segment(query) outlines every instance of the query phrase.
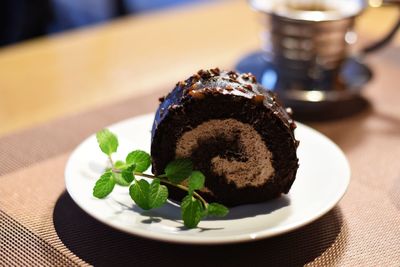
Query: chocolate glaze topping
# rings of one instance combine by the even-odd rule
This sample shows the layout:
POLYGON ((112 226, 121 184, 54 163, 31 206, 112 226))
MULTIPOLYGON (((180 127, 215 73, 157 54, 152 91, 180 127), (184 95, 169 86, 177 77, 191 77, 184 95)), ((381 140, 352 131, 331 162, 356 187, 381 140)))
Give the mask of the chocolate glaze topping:
MULTIPOLYGON (((280 118, 289 129, 295 129, 296 125, 293 119, 290 117, 291 113, 291 109, 285 110, 280 102, 279 103, 276 96, 272 91, 266 90, 258 83, 254 75, 247 73, 240 74, 233 71, 222 71, 218 68, 207 70, 200 70, 185 81, 179 81, 174 89, 165 97, 160 98, 160 108, 170 110, 171 107, 175 105, 179 106, 183 106, 186 101, 190 101, 190 98, 201 99, 207 94, 215 95, 219 94, 239 96, 251 99, 258 103, 261 102, 270 109, 280 118)), ((155 119, 162 120, 168 113, 164 112, 155 119)))

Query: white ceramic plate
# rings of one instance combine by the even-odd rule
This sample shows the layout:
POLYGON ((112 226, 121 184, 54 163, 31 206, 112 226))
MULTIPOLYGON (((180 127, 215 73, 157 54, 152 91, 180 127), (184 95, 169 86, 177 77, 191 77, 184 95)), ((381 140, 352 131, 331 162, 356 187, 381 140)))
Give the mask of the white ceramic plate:
MULTIPOLYGON (((241 206, 230 209, 230 213, 227 217, 220 219, 208 219, 201 221, 198 228, 189 230, 184 228, 180 219, 180 209, 175 204, 169 203, 160 208, 150 211, 144 211, 137 207, 129 197, 127 187, 116 186, 113 192, 106 199, 100 200, 92 197, 92 189, 97 179, 106 165, 107 161, 106 156, 99 150, 94 134, 78 146, 71 155, 66 166, 65 174, 67 191, 75 202, 86 212, 103 223, 127 233, 158 240, 180 243, 205 244, 230 243, 248 241, 269 237, 291 231, 312 222, 332 209, 345 193, 350 177, 349 165, 343 152, 331 141, 327 137, 304 125, 298 124, 296 131, 296 136, 300 143, 298 154, 300 165, 296 179, 288 195, 272 201, 258 204, 241 206)), ((149 151, 150 145, 150 131, 153 119, 153 113, 119 122, 108 128, 119 136, 120 145, 114 159, 123 159, 128 152, 137 149, 149 151)))

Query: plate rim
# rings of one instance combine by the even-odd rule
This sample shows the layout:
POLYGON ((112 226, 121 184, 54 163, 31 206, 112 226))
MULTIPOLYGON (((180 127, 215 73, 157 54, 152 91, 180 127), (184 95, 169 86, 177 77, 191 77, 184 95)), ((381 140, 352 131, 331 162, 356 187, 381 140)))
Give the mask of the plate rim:
MULTIPOLYGON (((326 136, 318 131, 306 125, 296 121, 297 127, 302 127, 323 138, 339 153, 344 160, 346 167, 346 177, 341 177, 345 180, 341 191, 337 194, 335 199, 312 216, 305 217, 303 220, 290 223, 271 232, 270 228, 250 233, 237 234, 227 237, 218 237, 208 236, 200 239, 195 236, 182 235, 182 236, 144 230, 139 228, 130 230, 120 227, 111 223, 104 218, 97 216, 96 213, 86 206, 82 204, 78 197, 74 194, 70 184, 70 176, 72 160, 80 149, 90 139, 96 134, 94 132, 79 143, 70 154, 66 163, 64 173, 66 191, 78 207, 88 214, 94 219, 116 230, 132 235, 154 240, 171 243, 182 244, 209 245, 215 245, 239 243, 249 242, 273 237, 287 233, 296 230, 317 220, 326 214, 336 206, 343 197, 348 189, 351 177, 351 170, 349 162, 346 156, 339 146, 326 136), (254 236, 251 234, 257 234, 254 236)), ((154 113, 148 113, 122 120, 107 126, 103 128, 112 128, 117 127, 122 124, 129 123, 129 121, 146 117, 154 116, 154 113)))

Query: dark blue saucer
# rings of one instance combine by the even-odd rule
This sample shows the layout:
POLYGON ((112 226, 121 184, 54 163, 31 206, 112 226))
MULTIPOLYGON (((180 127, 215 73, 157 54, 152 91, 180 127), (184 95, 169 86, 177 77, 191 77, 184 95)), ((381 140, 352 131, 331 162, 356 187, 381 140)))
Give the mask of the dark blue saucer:
POLYGON ((372 76, 372 72, 369 67, 361 62, 361 60, 355 57, 350 57, 345 60, 340 70, 334 73, 326 72, 320 80, 314 80, 306 79, 293 81, 268 58, 264 52, 258 51, 247 56, 240 60, 236 67, 237 71, 242 72, 250 72, 254 74, 259 82, 272 91, 276 92, 282 102, 294 110, 294 117, 298 120, 319 120, 334 119, 348 116, 358 112, 369 106, 368 102, 360 94, 361 90, 367 82, 371 80, 372 76))

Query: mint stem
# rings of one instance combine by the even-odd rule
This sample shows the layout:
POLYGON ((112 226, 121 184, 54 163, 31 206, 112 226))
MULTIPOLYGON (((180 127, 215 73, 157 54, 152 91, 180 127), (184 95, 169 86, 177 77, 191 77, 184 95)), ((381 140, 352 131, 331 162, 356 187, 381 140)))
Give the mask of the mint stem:
POLYGON ((113 169, 114 169, 114 163, 112 158, 110 154, 108 157, 108 158, 110 162, 113 169))

